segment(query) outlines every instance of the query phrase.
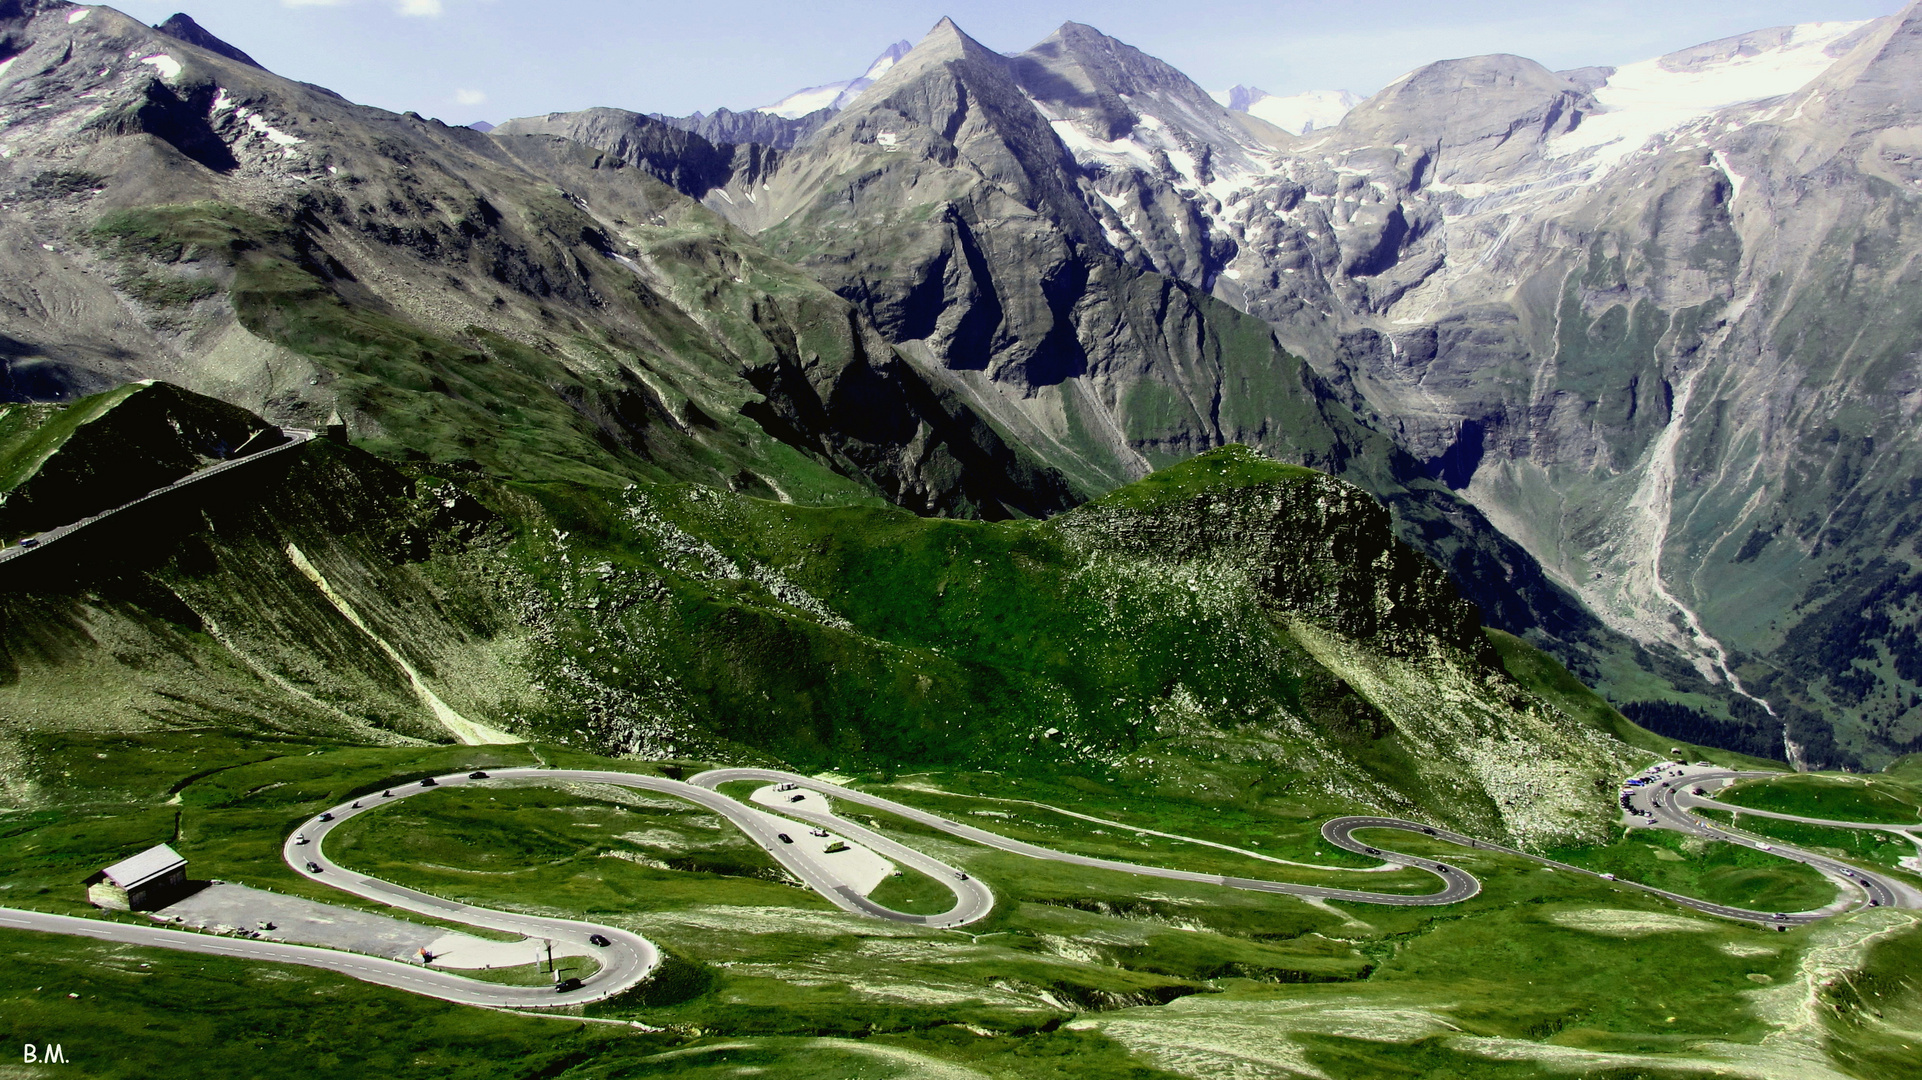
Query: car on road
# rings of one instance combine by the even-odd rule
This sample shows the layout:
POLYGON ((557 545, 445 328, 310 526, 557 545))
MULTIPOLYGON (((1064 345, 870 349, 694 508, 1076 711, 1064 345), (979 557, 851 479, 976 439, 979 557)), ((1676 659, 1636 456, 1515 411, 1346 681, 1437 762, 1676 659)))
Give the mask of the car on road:
POLYGON ((610 943, 609 939, 597 933, 589 936, 589 941, 591 945, 604 948, 609 947, 610 943))
POLYGON ((776 792, 788 792, 796 789, 797 785, 793 783, 783 783, 776 787, 776 792))
POLYGON ((1616 875, 1612 873, 1604 873, 1600 875, 1604 880, 1613 881, 1617 880, 1616 875))
POLYGON ((583 985, 582 980, 576 977, 570 977, 558 982, 555 986, 555 993, 565 993, 580 989, 583 985))
POLYGON ((307 872, 316 874, 321 872, 321 867, 315 862, 310 860, 305 863, 307 872))
POLYGON ((334 820, 334 815, 330 812, 323 812, 317 816, 317 820, 323 822, 328 822, 334 820))
POLYGON ((420 781, 420 787, 431 787, 438 786, 438 782, 431 776, 420 781))
POLYGON ((487 772, 478 770, 468 773, 468 779, 473 780, 486 779, 489 775, 487 772))
POLYGON ((830 835, 827 830, 819 828, 811 828, 809 831, 811 836, 819 838, 824 838, 830 835))
POLYGON ((391 789, 382 791, 382 798, 390 798, 394 796, 391 789))
POLYGON ((30 548, 37 547, 41 541, 35 538, 28 538, 20 541, 18 545, 22 548, 30 548))
POLYGON ((1367 854, 1378 856, 1382 854, 1381 850, 1370 847, 1364 849, 1367 854))
POLYGON ((1846 876, 1853 878, 1857 876, 1855 871, 1845 868, 1841 872, 1846 876))
POLYGON ((294 839, 295 845, 304 845, 309 842, 307 837, 302 833, 296 833, 294 839))
POLYGON ((1760 851, 1771 852, 1774 850, 1772 846, 1765 843, 1756 845, 1760 851))
POLYGON ((957 871, 956 876, 958 880, 969 880, 969 875, 965 872, 961 871, 957 871))
POLYGON ((791 836, 785 833, 777 833, 777 838, 783 843, 791 844, 794 842, 791 836))

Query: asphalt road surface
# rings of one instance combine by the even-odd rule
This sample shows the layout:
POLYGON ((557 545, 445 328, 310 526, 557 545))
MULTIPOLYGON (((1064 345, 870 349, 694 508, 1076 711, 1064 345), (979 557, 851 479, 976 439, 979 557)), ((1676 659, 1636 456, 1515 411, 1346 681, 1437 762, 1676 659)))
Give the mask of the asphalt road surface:
POLYGON ((191 473, 135 499, 82 519, 46 531, 29 538, 34 546, 17 544, 0 548, 0 564, 44 550, 53 543, 130 508, 174 493, 233 469, 252 464, 303 445, 317 437, 317 433, 302 429, 282 428, 287 440, 238 458, 227 459, 191 473))
MULTIPOLYGON (((1415 895, 1328 888, 1146 866, 1114 860, 1063 853, 966 825, 872 794, 836 786, 780 770, 747 768, 711 770, 692 777, 688 783, 710 789, 732 781, 791 784, 835 799, 880 810, 990 848, 1038 859, 1144 876, 1217 885, 1244 890, 1402 906, 1422 906, 1455 903, 1478 894, 1480 884, 1467 873, 1431 860, 1385 853, 1380 856, 1387 861, 1436 874, 1444 884, 1439 892, 1415 895)), ((835 815, 809 815, 813 819, 854 835, 884 839, 835 815)), ((1344 823, 1383 823, 1379 827, 1421 829, 1419 825, 1375 818, 1343 818, 1331 823, 1324 831, 1344 823)), ((1349 850, 1363 850, 1359 844, 1349 850)))
MULTIPOLYGON (((1816 911, 1796 913, 1741 913, 1731 916, 1783 924, 1805 924, 1843 911, 1875 906, 1922 909, 1922 890, 1889 876, 1810 851, 1695 816, 1692 808, 1709 807, 1750 813, 1746 809, 1720 804, 1710 797, 1691 794, 1699 786, 1705 791, 1739 780, 1781 775, 1767 772, 1749 772, 1665 763, 1641 775, 1649 782, 1629 789, 1629 813, 1649 825, 1745 846, 1812 867, 1837 885, 1841 895, 1835 903, 1816 911)), ((1768 817, 1817 825, 1876 828, 1858 823, 1842 823, 1769 812, 1768 817)), ((1885 826, 1894 831, 1907 831, 1904 825, 1885 826)), ((1734 910, 1711 907, 1719 914, 1734 910)))
MULTIPOLYGON (((1399 906, 1431 906, 1458 903, 1479 894, 1481 884, 1469 872, 1443 862, 1382 849, 1354 838, 1359 830, 1400 830, 1474 849, 1504 852, 1561 870, 1605 879, 1607 875, 1417 822, 1388 817, 1352 816, 1330 820, 1321 831, 1330 844, 1438 877, 1440 890, 1416 895, 1312 886, 1156 867, 1059 852, 976 828, 886 798, 773 769, 734 768, 705 771, 688 782, 618 771, 510 768, 477 779, 459 772, 352 799, 304 822, 282 847, 288 865, 312 880, 397 908, 441 919, 578 946, 602 965, 567 994, 546 986, 511 986, 482 982, 430 966, 302 945, 227 937, 0 907, 0 926, 82 936, 121 943, 310 966, 453 1002, 491 1007, 528 1008, 583 1004, 611 997, 641 983, 661 960, 656 945, 631 931, 579 921, 498 911, 434 896, 346 869, 325 855, 324 838, 343 821, 422 793, 501 780, 565 781, 612 784, 680 797, 722 816, 814 891, 849 912, 938 928, 962 927, 986 917, 995 905, 991 889, 962 871, 832 812, 832 799, 881 811, 986 847, 1032 858, 1150 877, 1310 898, 1399 906), (833 855, 780 840, 782 817, 719 793, 719 786, 736 780, 793 787, 820 796, 778 813, 828 828, 941 882, 955 895, 954 907, 936 916, 901 913, 872 902, 839 875, 833 855), (591 934, 608 941, 594 947, 591 934)), ((1691 807, 1718 805, 1688 789, 1769 775, 1663 763, 1638 777, 1646 782, 1627 789, 1632 820, 1750 847, 1814 867, 1835 882, 1843 895, 1834 903, 1814 912, 1770 913, 1718 905, 1628 881, 1614 882, 1708 914, 1775 925, 1803 924, 1869 906, 1922 908, 1922 890, 1882 874, 1705 821, 1688 812, 1691 807)), ((1903 831, 1914 826, 1791 820, 1903 831)))

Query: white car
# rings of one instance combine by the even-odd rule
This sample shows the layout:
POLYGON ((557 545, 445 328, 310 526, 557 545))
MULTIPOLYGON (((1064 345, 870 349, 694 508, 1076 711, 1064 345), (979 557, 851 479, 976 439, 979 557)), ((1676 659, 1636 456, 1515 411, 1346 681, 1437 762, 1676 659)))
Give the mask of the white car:
POLYGON ((1762 844, 1758 844, 1758 849, 1767 852, 1771 852, 1774 850, 1772 846, 1763 842, 1762 844))
POLYGON ((294 840, 296 845, 303 845, 309 842, 303 833, 296 833, 294 840))

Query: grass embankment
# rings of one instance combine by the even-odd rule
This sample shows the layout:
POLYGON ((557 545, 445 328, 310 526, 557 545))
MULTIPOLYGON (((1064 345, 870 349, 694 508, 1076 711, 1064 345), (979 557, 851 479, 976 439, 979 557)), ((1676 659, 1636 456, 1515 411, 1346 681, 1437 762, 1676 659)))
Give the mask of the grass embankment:
POLYGON ((953 909, 956 894, 945 884, 926 874, 905 866, 899 866, 895 873, 882 881, 868 896, 871 901, 896 911, 911 914, 938 914, 953 909))
POLYGON ((1922 785, 1884 777, 1793 775, 1741 783, 1717 795, 1718 800, 1729 805, 1813 818, 1874 824, 1915 824, 1922 821, 1922 785))
POLYGON ((1915 844, 1875 830, 1814 825, 1751 814, 1743 814, 1736 810, 1698 809, 1693 812, 1705 818, 1758 835, 1802 847, 1841 859, 1901 872, 1900 858, 1919 855, 1915 844))
POLYGON ((1738 845, 1652 829, 1619 831, 1619 839, 1609 845, 1553 850, 1543 853, 1554 859, 1701 900, 1763 912, 1795 912, 1819 908, 1836 899, 1835 887, 1817 872, 1800 863, 1738 845))

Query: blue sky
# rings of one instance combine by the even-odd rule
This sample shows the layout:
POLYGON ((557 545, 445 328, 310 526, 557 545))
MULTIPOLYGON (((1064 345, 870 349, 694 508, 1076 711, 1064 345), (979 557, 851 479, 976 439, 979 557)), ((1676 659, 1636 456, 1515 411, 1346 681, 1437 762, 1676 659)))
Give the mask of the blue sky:
POLYGON ((1068 19, 1088 23, 1173 64, 1213 91, 1241 82, 1283 94, 1312 89, 1375 90, 1406 70, 1436 59, 1496 52, 1525 55, 1556 68, 1629 62, 1735 33, 1789 23, 1870 18, 1897 10, 1901 0, 1623 0, 1596 2, 1382 0, 1184 3, 1144 0, 984 0, 977 2, 794 0, 541 0, 142 0, 114 5, 152 24, 181 9, 279 74, 328 87, 360 103, 419 112, 458 124, 600 105, 674 114, 765 105, 798 88, 858 75, 877 52, 896 39, 916 40, 944 14, 992 49, 1024 50, 1068 19))

